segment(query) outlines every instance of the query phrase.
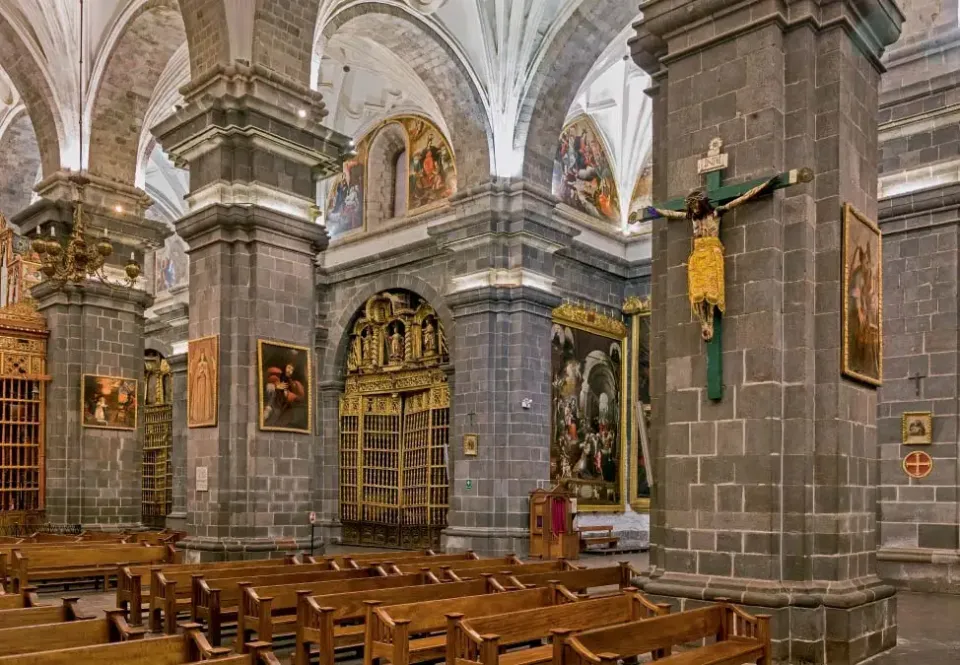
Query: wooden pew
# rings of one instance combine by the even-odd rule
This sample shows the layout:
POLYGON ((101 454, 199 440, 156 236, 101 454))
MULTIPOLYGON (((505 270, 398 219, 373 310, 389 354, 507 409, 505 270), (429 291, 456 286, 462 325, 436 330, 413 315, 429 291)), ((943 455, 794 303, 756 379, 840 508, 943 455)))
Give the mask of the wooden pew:
POLYGON ((177 563, 180 556, 172 546, 152 547, 134 544, 86 549, 67 549, 54 547, 26 550, 14 550, 11 574, 15 591, 33 581, 82 579, 92 577, 104 580, 104 590, 108 589, 108 580, 116 575, 119 565, 153 563, 177 563))
POLYGON ((12 564, 14 550, 25 552, 44 549, 58 548, 62 551, 71 550, 103 550, 130 547, 128 544, 67 542, 58 544, 52 543, 35 543, 25 539, 22 543, 11 545, 0 544, 0 577, 4 583, 9 580, 10 568, 12 564))
MULTIPOLYGON (((270 572, 283 572, 298 562, 295 556, 289 555, 283 559, 265 559, 253 561, 231 562, 211 562, 192 564, 175 564, 136 566, 119 566, 117 574, 117 606, 125 611, 132 625, 142 625, 142 609, 144 605, 150 606, 153 590, 159 590, 160 598, 164 597, 164 583, 174 582, 180 586, 173 589, 181 589, 180 597, 185 601, 181 604, 189 605, 189 591, 192 574, 205 573, 226 577, 250 574, 264 574, 270 572), (156 577, 159 572, 163 572, 163 577, 156 577)), ((325 570, 322 564, 316 566, 316 570, 325 570)), ((152 626, 150 630, 159 630, 152 626)))
POLYGON ((0 655, 19 655, 38 652, 116 642, 142 638, 145 632, 143 628, 130 628, 119 610, 107 610, 105 618, 96 618, 12 628, 0 629, 0 655))
MULTIPOLYGON (((553 607, 507 613, 470 619, 455 612, 447 616, 446 660, 449 665, 531 665, 550 662, 553 658, 553 646, 548 644, 501 654, 500 647, 514 646, 539 641, 556 634, 555 627, 562 627, 568 631, 584 630, 638 620, 663 614, 669 611, 669 605, 654 605, 633 588, 615 596, 584 600, 574 603, 557 604, 553 607)), ((562 587, 554 587, 555 592, 569 599, 576 599, 575 595, 562 587)))
POLYGON ((195 625, 186 624, 184 634, 145 640, 138 640, 37 652, 20 655, 0 656, 0 665, 177 665, 213 660, 219 665, 249 665, 256 662, 249 656, 232 656, 229 650, 211 647, 195 625))
POLYGON ((62 605, 33 605, 20 609, 12 609, 0 610, 0 629, 8 629, 35 625, 77 621, 94 617, 80 614, 78 607, 78 597, 62 598, 62 605))
MULTIPOLYGON (((569 570, 578 570, 579 568, 562 559, 551 561, 527 564, 520 563, 512 564, 506 564, 499 560, 488 562, 484 560, 466 562, 452 565, 448 564, 428 568, 442 580, 457 581, 463 581, 484 573, 490 573, 503 575, 514 574, 528 574, 558 572, 569 570)), ((405 574, 414 572, 415 566, 400 565, 389 568, 388 572, 392 574, 405 574)))
POLYGON ((554 665, 614 665, 633 656, 650 653, 656 657, 658 665, 694 665, 706 663, 713 665, 739 665, 750 662, 760 665, 769 665, 771 654, 769 615, 752 616, 725 602, 700 609, 653 618, 648 620, 589 630, 573 635, 562 629, 554 631, 554 665), (715 637, 715 642, 671 655, 672 647, 703 639, 715 637))
MULTIPOLYGON (((488 574, 482 578, 466 582, 409 586, 395 588, 316 595, 306 590, 297 592, 296 638, 298 644, 293 665, 309 665, 310 653, 318 653, 321 665, 333 665, 337 648, 362 646, 364 642, 364 622, 367 610, 366 601, 379 601, 384 606, 466 596, 474 596, 496 591, 488 574)), ((262 634, 275 636, 273 626, 260 626, 256 628, 262 634)))
MULTIPOLYGON (((381 567, 371 567, 366 569, 316 572, 307 574, 291 573, 286 574, 221 578, 208 581, 201 575, 194 575, 191 582, 191 621, 206 623, 209 640, 216 646, 221 646, 223 623, 236 621, 240 602, 247 587, 274 585, 295 585, 302 589, 310 589, 315 585, 330 584, 333 591, 386 587, 386 574, 381 567)), ((168 631, 176 624, 167 617, 166 624, 168 631)), ((418 579, 423 580, 422 575, 418 575, 418 579)))
POLYGON ((431 550, 428 549, 420 551, 400 552, 383 552, 357 553, 329 556, 323 557, 323 559, 332 562, 335 568, 341 569, 348 568, 364 567, 375 562, 392 561, 396 561, 434 556, 436 554, 431 550))
POLYGON ((496 580, 507 589, 541 586, 554 582, 558 583, 574 593, 585 594, 589 589, 616 585, 620 590, 632 586, 632 577, 636 574, 628 562, 621 562, 616 566, 610 566, 599 568, 586 568, 565 571, 525 574, 522 569, 510 575, 496 575, 496 580))
POLYGON ((91 531, 84 531, 78 539, 78 542, 97 543, 122 543, 126 544, 135 542, 131 534, 119 532, 91 531))
POLYGON ((36 595, 36 587, 25 587, 18 593, 0 594, 0 610, 21 609, 36 606, 40 604, 36 595))
POLYGON ((613 535, 613 526, 578 526, 580 551, 585 552, 595 545, 601 548, 611 548, 616 546, 619 542, 619 538, 613 535))
POLYGON ((446 637, 443 633, 447 626, 447 615, 479 617, 526 610, 538 612, 559 603, 579 603, 573 594, 561 594, 555 589, 550 587, 438 600, 381 607, 379 601, 366 601, 368 607, 365 624, 364 665, 373 665, 374 659, 385 658, 393 665, 408 665, 444 657, 446 650, 446 637))
POLYGON ((369 558, 362 561, 357 561, 350 555, 344 555, 345 567, 361 568, 372 563, 382 563, 386 566, 399 563, 407 566, 418 565, 439 565, 448 563, 453 564, 460 562, 476 561, 480 559, 474 552, 469 551, 464 553, 409 556, 402 556, 398 558, 396 553, 385 553, 379 558, 369 558))

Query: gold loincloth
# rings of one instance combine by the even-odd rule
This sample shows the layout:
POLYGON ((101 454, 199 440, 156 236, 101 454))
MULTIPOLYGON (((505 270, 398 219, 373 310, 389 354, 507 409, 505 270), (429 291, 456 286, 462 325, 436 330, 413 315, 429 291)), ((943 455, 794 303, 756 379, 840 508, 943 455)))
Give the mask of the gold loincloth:
POLYGON ((691 306, 696 317, 699 321, 702 315, 697 306, 705 302, 724 312, 725 308, 724 265, 724 248, 718 237, 712 237, 694 238, 693 248, 688 261, 688 293, 691 306))

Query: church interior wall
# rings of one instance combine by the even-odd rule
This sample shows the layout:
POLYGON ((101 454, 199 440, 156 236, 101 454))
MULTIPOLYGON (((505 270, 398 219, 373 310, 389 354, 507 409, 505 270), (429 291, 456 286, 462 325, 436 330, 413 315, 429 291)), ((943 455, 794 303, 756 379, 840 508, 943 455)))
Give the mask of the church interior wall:
POLYGON ((884 59, 888 70, 881 81, 879 117, 879 221, 883 235, 884 315, 884 383, 878 394, 879 502, 878 574, 899 586, 916 590, 960 592, 960 463, 960 389, 958 369, 958 239, 960 235, 960 54, 960 12, 956 0, 908 0, 901 5, 908 16, 903 37, 884 59), (904 413, 932 413, 932 430, 929 445, 905 445, 904 413), (911 479, 902 461, 909 453, 920 450, 931 455, 933 467, 925 478, 911 479))

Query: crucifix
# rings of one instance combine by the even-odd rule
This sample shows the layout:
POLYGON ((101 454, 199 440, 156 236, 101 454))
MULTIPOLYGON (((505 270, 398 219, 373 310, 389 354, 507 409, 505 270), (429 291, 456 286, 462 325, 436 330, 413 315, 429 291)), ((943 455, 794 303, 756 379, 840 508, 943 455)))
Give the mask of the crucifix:
POLYGON ((722 173, 728 167, 729 157, 723 150, 723 141, 715 137, 710 143, 708 155, 698 161, 698 174, 706 176, 706 187, 693 191, 685 197, 672 199, 660 205, 648 208, 644 219, 662 218, 687 220, 692 224, 693 246, 688 262, 688 295, 692 310, 701 327, 701 336, 707 344, 707 380, 708 397, 712 400, 721 400, 723 395, 722 372, 722 315, 725 310, 724 261, 724 248, 719 238, 721 217, 727 212, 755 198, 792 185, 813 181, 813 172, 809 169, 791 170, 766 179, 759 179, 738 185, 722 185, 722 173))
POLYGON ((913 377, 909 379, 915 382, 915 386, 916 396, 920 396, 921 392, 922 380, 926 378, 926 375, 922 375, 918 370, 913 377))

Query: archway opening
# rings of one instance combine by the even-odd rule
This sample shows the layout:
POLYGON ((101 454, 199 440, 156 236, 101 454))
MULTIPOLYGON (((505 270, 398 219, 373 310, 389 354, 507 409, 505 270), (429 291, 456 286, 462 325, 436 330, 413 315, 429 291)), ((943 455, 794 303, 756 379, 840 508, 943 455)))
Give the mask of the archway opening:
POLYGON ((344 544, 411 549, 439 547, 441 532, 447 525, 449 483, 450 389, 444 367, 450 360, 443 325, 435 309, 425 300, 409 290, 384 291, 368 299, 357 313, 349 332, 345 390, 340 400, 339 460, 340 464, 340 516, 344 544))

